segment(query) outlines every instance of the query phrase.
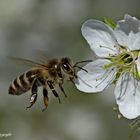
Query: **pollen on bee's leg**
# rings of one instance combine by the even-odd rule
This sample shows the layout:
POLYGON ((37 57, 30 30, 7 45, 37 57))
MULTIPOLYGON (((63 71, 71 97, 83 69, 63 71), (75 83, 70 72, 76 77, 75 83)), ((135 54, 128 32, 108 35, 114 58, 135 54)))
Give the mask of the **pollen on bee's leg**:
POLYGON ((48 106, 48 98, 44 98, 44 102, 46 109, 48 106))
POLYGON ((48 96, 48 92, 46 87, 44 87, 43 90, 43 98, 45 107, 46 108, 42 109, 42 113, 43 112, 47 109, 48 105, 48 100, 49 100, 48 96))
POLYGON ((45 108, 43 109, 42 110, 43 113, 48 107, 48 98, 44 97, 44 102, 45 108))

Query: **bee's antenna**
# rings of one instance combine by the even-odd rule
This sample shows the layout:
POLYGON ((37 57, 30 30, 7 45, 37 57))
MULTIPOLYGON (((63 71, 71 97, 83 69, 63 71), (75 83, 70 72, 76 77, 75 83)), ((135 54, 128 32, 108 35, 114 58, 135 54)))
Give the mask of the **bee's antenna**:
POLYGON ((74 67, 78 66, 76 65, 82 63, 92 62, 94 60, 82 60, 84 61, 79 61, 74 64, 73 67, 74 67))
POLYGON ((78 65, 78 64, 83 63, 92 62, 94 60, 82 60, 84 61, 79 61, 74 64, 73 67, 73 68, 76 67, 88 73, 89 72, 85 69, 79 66, 78 65))
POLYGON ((77 66, 73 66, 76 67, 88 73, 89 72, 85 69, 81 67, 76 65, 77 66))

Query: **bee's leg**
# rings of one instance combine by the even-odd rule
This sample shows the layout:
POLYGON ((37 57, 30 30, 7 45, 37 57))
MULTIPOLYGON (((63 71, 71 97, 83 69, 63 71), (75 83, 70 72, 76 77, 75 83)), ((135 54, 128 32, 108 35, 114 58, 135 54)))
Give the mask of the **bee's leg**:
POLYGON ((42 110, 43 113, 47 108, 48 106, 48 92, 46 88, 44 87, 43 88, 43 92, 44 102, 45 108, 43 109, 42 110))
POLYGON ((54 96, 58 98, 59 103, 61 103, 60 98, 58 94, 55 90, 51 81, 47 81, 47 83, 49 87, 52 91, 52 92, 54 95, 54 96))
POLYGON ((69 77, 68 81, 72 82, 75 86, 75 83, 73 77, 69 77))
POLYGON ((26 107, 26 111, 29 107, 30 109, 36 101, 37 99, 37 91, 38 87, 37 83, 37 79, 35 79, 32 85, 31 89, 31 93, 32 93, 30 97, 30 105, 26 107))
POLYGON ((63 86, 62 88, 62 84, 59 84, 59 87, 60 89, 63 93, 66 98, 67 96, 65 92, 63 86))

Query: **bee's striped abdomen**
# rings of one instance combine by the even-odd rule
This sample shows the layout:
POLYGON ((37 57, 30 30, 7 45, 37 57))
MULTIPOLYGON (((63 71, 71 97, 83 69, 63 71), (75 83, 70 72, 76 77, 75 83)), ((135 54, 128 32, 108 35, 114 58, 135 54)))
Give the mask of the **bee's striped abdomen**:
POLYGON ((9 88, 9 94, 16 95, 20 95, 28 91, 28 89, 29 91, 31 87, 33 82, 36 77, 38 73, 38 70, 31 70, 21 75, 14 80, 11 84, 9 88))

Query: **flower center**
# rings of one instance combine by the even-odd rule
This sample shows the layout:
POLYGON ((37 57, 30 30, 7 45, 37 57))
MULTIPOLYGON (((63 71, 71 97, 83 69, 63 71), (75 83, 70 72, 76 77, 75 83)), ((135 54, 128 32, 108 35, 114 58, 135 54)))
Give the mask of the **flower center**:
POLYGON ((138 57, 139 53, 139 51, 131 51, 127 48, 129 47, 122 46, 119 46, 119 53, 114 55, 109 55, 109 57, 105 58, 111 61, 109 64, 104 65, 104 68, 107 69, 111 67, 116 69, 116 73, 114 82, 116 82, 121 75, 125 73, 133 74, 132 75, 133 77, 140 80, 140 76, 137 68, 137 64, 136 61, 138 57))

